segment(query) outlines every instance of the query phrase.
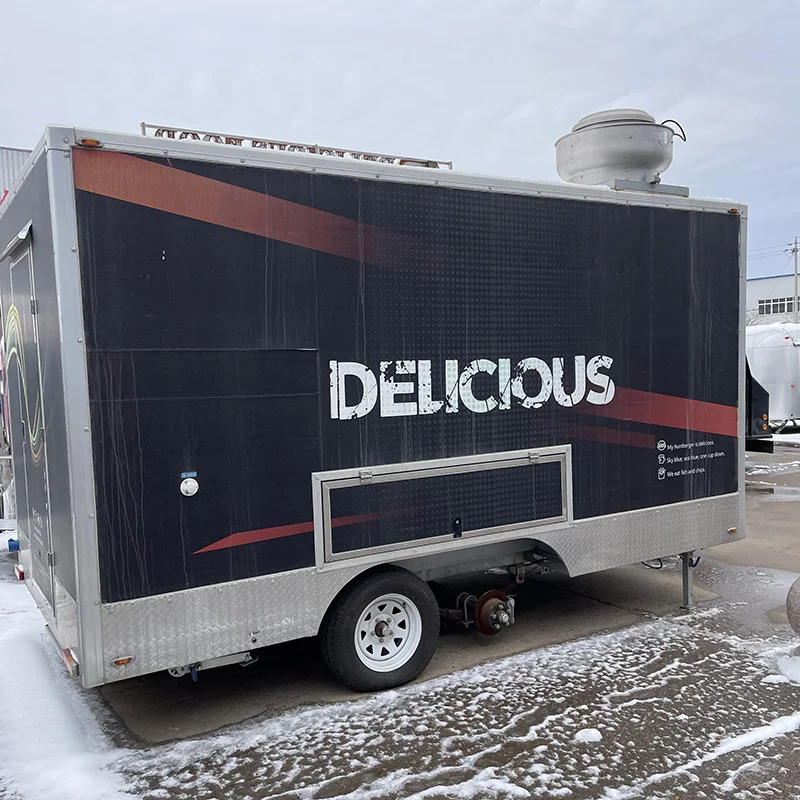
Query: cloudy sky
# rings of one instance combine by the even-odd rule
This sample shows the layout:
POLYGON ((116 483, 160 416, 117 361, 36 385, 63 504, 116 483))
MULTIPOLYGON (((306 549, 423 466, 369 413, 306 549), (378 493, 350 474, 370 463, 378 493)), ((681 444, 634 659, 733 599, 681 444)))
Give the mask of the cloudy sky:
POLYGON ((800 230, 800 104, 797 91, 800 80, 800 3, 795 0, 332 0, 138 1, 72 2, 0 0, 3 60, 0 144, 31 148, 48 121, 134 132, 143 121, 455 160, 457 169, 543 180, 556 180, 553 142, 585 113, 613 106, 642 107, 658 118, 676 117, 687 130, 689 143, 676 142, 675 160, 664 181, 690 185, 694 195, 732 198, 750 204, 750 275, 775 274, 791 268, 782 246, 800 230))

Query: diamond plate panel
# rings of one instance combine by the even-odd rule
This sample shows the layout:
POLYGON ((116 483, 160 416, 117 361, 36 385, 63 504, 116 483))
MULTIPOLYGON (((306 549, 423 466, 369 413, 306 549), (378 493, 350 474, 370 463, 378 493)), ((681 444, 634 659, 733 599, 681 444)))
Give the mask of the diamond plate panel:
POLYGON ((60 581, 56 579, 54 597, 56 626, 54 630, 57 639, 62 648, 68 648, 73 650, 80 660, 79 655, 80 651, 79 644, 78 611, 76 602, 69 594, 60 581))
MULTIPOLYGON (((312 568, 105 605, 102 610, 104 681, 110 682, 316 634, 327 607, 343 586, 367 567, 361 566, 318 571, 312 568), (125 667, 113 667, 111 660, 130 655, 134 659, 125 667)), ((744 538, 738 515, 738 495, 730 495, 583 521, 561 530, 537 533, 536 539, 555 549, 573 576, 711 546, 744 538), (726 532, 736 526, 736 534, 726 532)), ((451 551, 454 563, 459 560, 460 549, 451 551)), ((393 563, 401 561, 395 553, 393 563)))
POLYGON ((689 551, 702 549, 744 538, 743 519, 739 518, 738 493, 580 521, 571 528, 543 533, 536 538, 557 552, 571 576, 575 576, 689 551), (728 533, 729 528, 737 528, 734 534, 728 533))
POLYGON ((367 567, 361 566, 317 572, 316 567, 104 605, 101 610, 104 674, 105 683, 308 636, 315 635, 327 608, 340 589, 367 567), (111 660, 132 655, 131 663, 123 667, 112 666, 111 660))

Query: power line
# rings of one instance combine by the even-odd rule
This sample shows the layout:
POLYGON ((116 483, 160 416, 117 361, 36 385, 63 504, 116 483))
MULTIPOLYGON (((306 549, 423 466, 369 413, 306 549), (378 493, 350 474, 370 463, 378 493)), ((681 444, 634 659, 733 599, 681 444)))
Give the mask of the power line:
MULTIPOLYGON (((790 276, 794 273, 790 272, 785 272, 786 268, 792 260, 792 256, 790 254, 782 267, 780 272, 774 275, 764 276, 750 276, 750 277, 763 279, 776 278, 780 278, 790 276)), ((753 259, 748 259, 749 261, 753 259)))
POLYGON ((753 254, 759 253, 764 251, 783 250, 786 246, 784 242, 784 244, 755 248, 748 251, 748 255, 753 254))

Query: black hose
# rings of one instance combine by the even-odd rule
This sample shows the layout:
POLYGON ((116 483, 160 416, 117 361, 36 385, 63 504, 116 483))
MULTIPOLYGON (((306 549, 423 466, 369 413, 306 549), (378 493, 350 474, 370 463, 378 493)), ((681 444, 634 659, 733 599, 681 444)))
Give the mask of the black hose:
MULTIPOLYGON (((680 137, 685 143, 687 140, 686 135, 684 130, 681 124, 675 120, 671 119, 667 119, 662 122, 661 125, 665 125, 668 123, 672 123, 677 126, 680 130, 680 137)), ((678 135, 678 132, 674 132, 675 135, 678 135)))

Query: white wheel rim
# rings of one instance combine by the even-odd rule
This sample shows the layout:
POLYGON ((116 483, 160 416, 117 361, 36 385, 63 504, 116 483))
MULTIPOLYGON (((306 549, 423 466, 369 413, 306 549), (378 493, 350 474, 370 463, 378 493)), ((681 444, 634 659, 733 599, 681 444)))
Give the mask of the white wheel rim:
POLYGON ((374 600, 364 609, 357 622, 354 639, 356 652, 361 662, 374 672, 391 672, 406 664, 416 652, 421 639, 422 623, 420 612, 416 606, 407 596, 391 593, 382 595, 374 600))

